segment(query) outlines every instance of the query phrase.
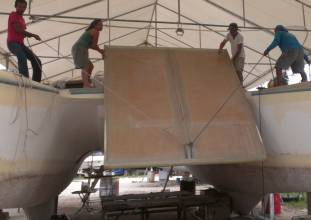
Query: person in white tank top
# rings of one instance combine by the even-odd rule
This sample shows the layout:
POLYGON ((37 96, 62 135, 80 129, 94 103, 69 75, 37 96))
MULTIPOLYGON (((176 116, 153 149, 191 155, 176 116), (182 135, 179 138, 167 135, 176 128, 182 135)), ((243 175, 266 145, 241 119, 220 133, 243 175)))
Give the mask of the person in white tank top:
POLYGON ((243 73, 245 61, 245 53, 243 45, 244 44, 244 40, 243 36, 239 33, 239 29, 237 24, 235 23, 231 23, 228 28, 229 32, 225 38, 220 44, 219 49, 219 54, 222 53, 224 47, 228 41, 229 41, 231 45, 231 49, 232 57, 231 59, 235 68, 236 72, 241 83, 243 83, 243 73))

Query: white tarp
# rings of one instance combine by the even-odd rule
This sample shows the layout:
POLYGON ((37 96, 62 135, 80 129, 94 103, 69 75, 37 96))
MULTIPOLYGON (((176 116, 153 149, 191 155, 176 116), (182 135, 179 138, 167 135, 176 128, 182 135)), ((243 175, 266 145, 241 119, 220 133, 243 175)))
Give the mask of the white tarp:
MULTIPOLYGON (((29 31, 38 33, 44 41, 39 43, 30 38, 29 42, 36 54, 40 56, 43 63, 44 76, 53 81, 60 79, 68 79, 80 77, 80 71, 74 69, 71 57, 63 59, 64 56, 70 56, 71 47, 93 18, 100 18, 107 19, 109 10, 109 18, 126 20, 159 21, 177 22, 178 18, 177 14, 178 8, 177 0, 65 0, 32 0, 30 14, 50 15, 50 19, 40 20, 30 20, 26 16, 29 31), (66 18, 58 18, 54 16, 70 16, 66 18), (77 19, 82 17, 91 19, 77 19)), ((282 24, 290 28, 304 30, 293 32, 306 47, 311 49, 311 41, 307 30, 311 29, 311 0, 194 0, 180 0, 181 22, 199 23, 217 25, 226 25, 232 22, 237 22, 240 26, 255 27, 273 27, 278 24, 282 24)), ((217 48, 227 30, 223 27, 184 25, 185 33, 183 37, 178 37, 175 32, 177 24, 158 24, 155 32, 155 23, 149 23, 118 21, 112 21, 109 32, 108 21, 100 38, 100 46, 107 45, 110 39, 110 45, 136 46, 142 44, 146 41, 155 47, 156 37, 158 46, 173 47, 217 48)), ((246 52, 246 71, 250 71, 260 58, 263 51, 273 38, 272 30, 255 30, 242 28, 241 31, 245 38, 246 52)), ((14 10, 14 0, 0 0, 0 13, 0 48, 4 49, 3 53, 8 52, 6 45, 7 14, 14 10)), ((264 80, 271 77, 269 59, 264 57, 261 62, 245 80, 244 85, 248 87, 261 81, 256 81, 258 77, 267 74, 264 80)), ((94 72, 103 71, 104 62, 96 59, 94 72)), ((273 64, 281 52, 274 50, 271 54, 273 64)), ((91 57, 100 58, 99 54, 92 52, 91 57)), ((6 64, 5 59, 0 59, 1 64, 6 64)), ((11 61, 15 61, 15 57, 10 57, 11 61)), ((244 78, 249 74, 245 71, 244 78)))

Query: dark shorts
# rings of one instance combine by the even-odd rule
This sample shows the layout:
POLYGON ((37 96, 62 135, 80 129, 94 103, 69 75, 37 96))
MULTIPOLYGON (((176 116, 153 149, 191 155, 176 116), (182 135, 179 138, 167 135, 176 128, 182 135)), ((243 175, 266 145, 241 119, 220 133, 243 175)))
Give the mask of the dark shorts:
POLYGON ((74 44, 72 48, 72 54, 74 62, 75 68, 79 69, 83 69, 87 67, 91 61, 90 62, 89 57, 88 48, 86 48, 82 47, 77 44, 74 44))
POLYGON ((294 74, 295 73, 300 73, 304 72, 304 65, 305 67, 304 58, 304 52, 302 48, 298 49, 291 49, 287 51, 282 53, 282 54, 278 59, 276 63, 276 67, 283 69, 288 69, 290 66, 294 74))

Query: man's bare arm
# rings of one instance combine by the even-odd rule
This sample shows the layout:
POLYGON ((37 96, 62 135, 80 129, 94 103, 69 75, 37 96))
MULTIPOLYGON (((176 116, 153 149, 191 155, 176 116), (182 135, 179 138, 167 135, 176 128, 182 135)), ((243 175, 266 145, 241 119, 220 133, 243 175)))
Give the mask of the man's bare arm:
POLYGON ((33 37, 37 40, 41 40, 41 38, 37 35, 27 31, 21 27, 20 26, 18 23, 13 23, 13 27, 14 29, 17 33, 21 33, 24 34, 25 37, 29 37, 29 38, 33 37))
POLYGON ((224 39, 220 44, 219 46, 218 53, 221 53, 225 45, 228 41, 227 39, 224 39))

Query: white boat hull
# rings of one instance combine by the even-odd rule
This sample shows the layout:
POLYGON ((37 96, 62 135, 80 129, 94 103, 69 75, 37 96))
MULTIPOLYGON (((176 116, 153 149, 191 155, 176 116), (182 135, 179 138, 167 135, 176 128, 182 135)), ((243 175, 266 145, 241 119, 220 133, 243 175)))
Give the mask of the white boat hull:
POLYGON ((31 82, 22 78, 3 72, 1 76, 2 84, 0 81, 0 132, 0 207, 4 208, 23 207, 21 208, 34 207, 44 203, 52 199, 60 193, 71 181, 84 156, 90 152, 96 150, 101 150, 104 141, 99 138, 103 136, 103 95, 72 95, 67 91, 58 91, 33 83, 33 88, 27 88, 23 85, 31 82), (20 85, 13 85, 17 81, 20 85))
POLYGON ((233 198, 235 210, 241 213, 246 214, 256 205, 263 195, 273 192, 311 192, 311 145, 309 132, 311 129, 311 83, 302 84, 265 90, 260 93, 249 94, 249 100, 253 108, 257 123, 260 130, 267 153, 267 159, 261 162, 232 165, 194 166, 189 168, 199 179, 229 193, 233 198))

